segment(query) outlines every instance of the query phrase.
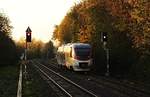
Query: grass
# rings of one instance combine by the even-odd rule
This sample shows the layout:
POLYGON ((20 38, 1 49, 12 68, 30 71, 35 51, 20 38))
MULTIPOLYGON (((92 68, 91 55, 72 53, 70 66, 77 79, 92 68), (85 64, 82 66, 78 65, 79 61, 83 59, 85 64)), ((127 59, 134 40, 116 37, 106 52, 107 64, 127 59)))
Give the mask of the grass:
POLYGON ((16 97, 17 93, 17 88, 18 80, 19 72, 19 68, 18 67, 20 66, 16 65, 11 65, 13 66, 9 65, 11 66, 1 66, 0 69, 0 97, 16 97))

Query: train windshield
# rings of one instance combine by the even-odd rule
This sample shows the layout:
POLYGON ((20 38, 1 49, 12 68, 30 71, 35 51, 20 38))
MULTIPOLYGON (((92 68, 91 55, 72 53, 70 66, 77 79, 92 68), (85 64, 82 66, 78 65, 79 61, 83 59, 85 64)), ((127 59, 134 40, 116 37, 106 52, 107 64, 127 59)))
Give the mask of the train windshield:
POLYGON ((75 54, 78 58, 79 59, 84 59, 82 60, 86 59, 89 59, 91 54, 91 48, 75 48, 75 54))

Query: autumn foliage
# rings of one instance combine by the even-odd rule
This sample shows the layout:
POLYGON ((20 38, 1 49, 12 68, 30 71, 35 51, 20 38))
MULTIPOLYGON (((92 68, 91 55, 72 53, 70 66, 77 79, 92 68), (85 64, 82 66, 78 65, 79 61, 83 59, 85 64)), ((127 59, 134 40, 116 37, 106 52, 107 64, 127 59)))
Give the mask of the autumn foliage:
POLYGON ((150 59, 150 8, 149 10, 150 2, 147 0, 84 0, 79 3, 80 4, 76 4, 72 7, 63 20, 60 25, 57 25, 53 34, 53 39, 55 39, 59 40, 61 44, 67 43, 70 42, 81 42, 90 43, 93 47, 93 57, 95 65, 98 69, 100 71, 105 72, 106 68, 106 58, 105 53, 103 49, 103 45, 100 38, 101 36, 101 32, 108 32, 108 38, 107 47, 109 48, 110 52, 110 62, 111 68, 110 68, 112 73, 117 74, 127 75, 130 71, 134 71, 134 75, 140 69, 142 73, 141 74, 145 71, 147 72, 150 71, 150 69, 147 68, 145 69, 146 64, 149 64, 149 62, 144 62, 144 65, 142 60, 146 60, 150 59))

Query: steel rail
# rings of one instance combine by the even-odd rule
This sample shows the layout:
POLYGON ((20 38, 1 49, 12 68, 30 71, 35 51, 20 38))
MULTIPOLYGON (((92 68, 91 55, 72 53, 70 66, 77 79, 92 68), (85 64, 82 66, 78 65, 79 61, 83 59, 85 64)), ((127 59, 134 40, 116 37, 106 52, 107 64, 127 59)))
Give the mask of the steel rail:
POLYGON ((98 96, 86 89, 80 86, 67 78, 63 76, 49 68, 42 64, 38 62, 38 64, 44 67, 53 73, 62 78, 68 82, 79 88, 81 90, 89 94, 94 97, 98 97, 98 96))
MULTIPOLYGON (((150 93, 146 91, 141 90, 138 88, 128 84, 122 83, 118 81, 115 81, 104 78, 106 77, 101 77, 101 80, 106 83, 103 83, 104 84, 109 87, 116 90, 121 91, 122 91, 126 94, 129 95, 134 95, 135 97, 139 97, 139 94, 142 95, 141 97, 143 97, 144 94, 145 96, 144 97, 146 96, 147 97, 146 95, 149 95, 150 93), (124 90, 126 89, 128 89, 132 90, 132 93, 127 91, 123 91, 124 90), (116 85, 120 87, 119 88, 117 87, 113 87, 115 86, 116 86, 116 85), (121 90, 122 88, 123 90, 121 90)), ((97 83, 101 83, 103 82, 101 82, 95 78, 91 76, 90 78, 91 80, 89 81, 93 81, 97 83)))
POLYGON ((41 69, 37 66, 35 64, 34 66, 39 69, 41 73, 42 73, 50 80, 60 89, 68 96, 70 97, 74 97, 62 87, 55 81, 49 76, 41 69))

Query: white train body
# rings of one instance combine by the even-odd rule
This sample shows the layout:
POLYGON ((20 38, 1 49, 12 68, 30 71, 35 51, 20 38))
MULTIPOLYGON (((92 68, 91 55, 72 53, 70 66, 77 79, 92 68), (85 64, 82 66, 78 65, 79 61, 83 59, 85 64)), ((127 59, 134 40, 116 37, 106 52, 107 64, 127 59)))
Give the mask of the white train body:
POLYGON ((59 66, 60 65, 67 67, 69 69, 73 69, 75 71, 89 71, 92 64, 91 51, 91 46, 89 44, 81 43, 75 43, 71 44, 63 45, 62 46, 58 48, 57 55, 56 55, 59 66))

